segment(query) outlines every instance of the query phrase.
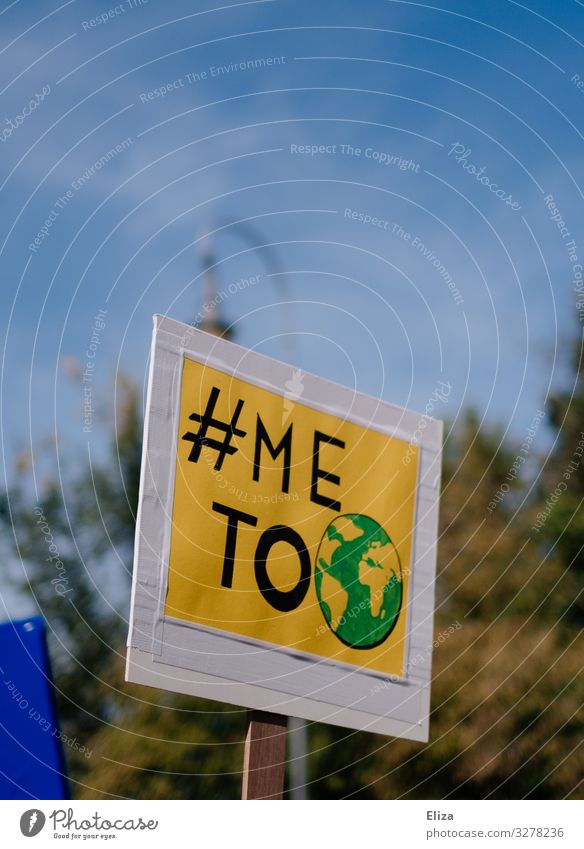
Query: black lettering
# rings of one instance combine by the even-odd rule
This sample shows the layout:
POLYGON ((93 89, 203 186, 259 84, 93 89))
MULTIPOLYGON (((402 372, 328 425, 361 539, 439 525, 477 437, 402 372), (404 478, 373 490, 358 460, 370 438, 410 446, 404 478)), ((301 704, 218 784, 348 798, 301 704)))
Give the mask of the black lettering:
POLYGON ((226 516, 228 521, 221 585, 228 588, 232 587, 233 574, 238 522, 243 522, 252 526, 257 526, 257 518, 249 514, 221 504, 217 502, 213 502, 212 507, 214 511, 226 516))
POLYGON ((284 451, 284 463, 282 477, 282 491, 288 494, 289 488, 290 473, 292 438, 292 423, 276 447, 274 447, 259 414, 257 414, 257 424, 254 457, 253 480, 259 482, 260 469, 261 449, 262 441, 266 446, 273 460, 275 460, 282 451, 284 451))
POLYGON ((255 556, 255 576, 258 587, 265 600, 278 611, 288 612, 298 607, 304 599, 308 591, 311 577, 311 561, 304 542, 298 533, 290 527, 283 525, 275 525, 264 531, 261 536, 258 543, 255 556), (281 541, 286 542, 296 549, 300 563, 300 577, 296 586, 291 590, 283 591, 276 588, 272 583, 267 572, 267 559, 272 546, 281 541))
POLYGON ((314 437, 310 497, 313 502, 329 508, 338 512, 342 509, 340 501, 332 499, 319 493, 317 488, 319 479, 324 479, 337 486, 340 484, 340 477, 333 473, 322 470, 319 466, 319 458, 320 444, 323 442, 344 449, 345 447, 345 442, 332 436, 323 433, 315 430, 314 437))

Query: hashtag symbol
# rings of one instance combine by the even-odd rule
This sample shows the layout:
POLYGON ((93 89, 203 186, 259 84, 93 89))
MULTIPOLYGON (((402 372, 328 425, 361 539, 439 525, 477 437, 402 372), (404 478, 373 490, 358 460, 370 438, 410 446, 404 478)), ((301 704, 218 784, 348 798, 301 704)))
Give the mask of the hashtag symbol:
POLYGON ((203 414, 194 413, 189 416, 190 420, 201 423, 197 433, 188 432, 183 435, 182 439, 193 443, 188 459, 191 462, 197 463, 199 459, 203 445, 218 452, 214 470, 220 470, 226 455, 234 454, 238 449, 231 445, 231 439, 235 436, 244 437, 246 432, 235 427, 244 404, 243 400, 239 399, 230 422, 226 423, 213 417, 216 404, 221 389, 213 386, 203 414), (206 436, 209 426, 225 433, 223 441, 206 436))

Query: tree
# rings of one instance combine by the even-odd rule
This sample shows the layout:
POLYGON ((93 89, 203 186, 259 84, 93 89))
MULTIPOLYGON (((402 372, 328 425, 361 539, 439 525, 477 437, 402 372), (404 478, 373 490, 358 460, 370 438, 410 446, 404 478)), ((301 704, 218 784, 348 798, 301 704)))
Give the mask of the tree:
MULTIPOLYGON (((537 502, 532 506, 532 526, 543 543, 557 552, 564 564, 578 576, 581 585, 584 574, 584 470, 584 339, 581 334, 572 345, 571 363, 573 376, 569 388, 559 391, 551 397, 548 407, 549 421, 554 439, 553 447, 543 466, 539 482, 537 502)), ((571 615, 580 627, 584 622, 584 594, 580 593, 571 615)))
MULTIPOLYGON (((572 458, 584 394, 579 377, 575 399, 559 395, 551 404, 552 425, 560 429, 552 461, 545 466, 540 487, 529 494, 525 481, 510 475, 522 448, 501 439, 499 430, 481 426, 471 414, 447 441, 442 492, 430 743, 424 745, 311 723, 310 795, 317 798, 361 797, 372 798, 504 798, 583 797, 584 753, 581 748, 583 722, 579 712, 584 696, 582 667, 580 526, 582 477, 579 464, 563 497, 570 510, 567 535, 554 508, 541 530, 532 530, 556 470, 572 458)), ((32 592, 55 634, 56 681, 65 732, 91 750, 87 757, 71 749, 66 750, 75 794, 81 797, 176 798, 232 798, 239 795, 245 711, 197 699, 125 684, 123 677, 131 558, 138 487, 141 425, 137 392, 126 382, 121 392, 109 458, 90 471, 65 473, 66 484, 47 481, 37 504, 23 479, 10 488, 0 503, 0 519, 14 538, 14 550, 26 569, 25 589, 32 592), (96 591, 107 583, 114 588, 118 607, 108 605, 108 595, 96 591)))
POLYGON ((168 693, 127 685, 123 677, 131 569, 140 468, 142 423, 137 389, 122 377, 109 455, 101 465, 93 464, 86 470, 60 469, 59 474, 45 480, 36 503, 23 464, 18 479, 0 499, 0 519, 13 543, 13 553, 22 564, 24 576, 18 583, 23 592, 30 593, 52 631, 51 646, 60 714, 64 733, 89 751, 64 747, 74 794, 79 797, 121 796, 133 798, 237 797, 241 776, 244 712, 168 693))
POLYGON ((480 428, 472 415, 449 443, 445 462, 441 510, 430 743, 423 745, 317 726, 312 737, 314 794, 325 798, 348 794, 371 798, 542 798, 583 797, 584 789, 577 784, 584 772, 584 754, 580 747, 584 726, 579 710, 584 699, 584 683, 581 676, 584 636, 571 617, 579 591, 578 582, 554 549, 542 548, 535 534, 530 535, 530 511, 513 507, 522 502, 511 492, 490 511, 489 506, 514 464, 520 446, 501 446, 499 435, 480 428))

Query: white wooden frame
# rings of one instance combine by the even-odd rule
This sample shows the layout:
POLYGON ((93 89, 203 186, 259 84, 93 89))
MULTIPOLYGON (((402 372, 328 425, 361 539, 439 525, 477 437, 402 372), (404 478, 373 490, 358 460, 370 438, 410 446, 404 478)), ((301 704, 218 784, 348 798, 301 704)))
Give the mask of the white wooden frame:
POLYGON ((164 616, 169 551, 182 365, 184 356, 283 396, 283 387, 292 374, 291 366, 248 350, 162 316, 155 316, 146 408, 139 507, 137 521, 126 680, 241 706, 421 741, 428 740, 437 526, 441 462, 442 422, 383 402, 304 372, 301 403, 418 445, 419 455, 411 577, 407 602, 408 628, 406 675, 402 679, 328 660, 164 616))

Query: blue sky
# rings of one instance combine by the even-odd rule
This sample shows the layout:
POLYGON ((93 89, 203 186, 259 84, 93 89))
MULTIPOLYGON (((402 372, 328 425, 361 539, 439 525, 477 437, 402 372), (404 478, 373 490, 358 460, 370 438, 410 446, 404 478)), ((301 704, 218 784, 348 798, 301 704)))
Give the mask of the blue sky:
POLYGON ((10 474, 12 457, 48 435, 57 439, 62 460, 81 450, 101 451, 114 400, 114 375, 120 370, 143 384, 154 312, 189 322, 201 306, 201 259, 195 241, 211 231, 219 289, 249 275, 260 275, 260 282, 226 298, 225 317, 236 322, 237 342, 392 402, 422 411, 440 379, 452 385, 448 403, 437 412, 453 420, 469 405, 521 438, 552 387, 566 382, 565 341, 578 330, 576 275, 584 253, 582 177, 584 118, 584 3, 576 2, 435 2, 270 0, 217 6, 217 2, 33 3, 16 0, 0 10, 0 67, 2 114, 0 168, 2 203, 0 274, 3 298, 2 422, 6 468, 10 474), (95 427, 83 433, 81 384, 71 376, 71 362, 84 366, 98 310, 106 311, 94 359, 95 427), (244 221, 271 250, 253 249, 233 221, 244 221), (79 187, 78 179, 117 146, 122 146, 79 187), (296 152, 301 146, 326 146, 314 155, 296 152), (457 303, 445 279, 447 273, 461 295, 457 303), (39 104, 18 122, 35 95, 39 104), (293 333, 291 346, 282 341, 282 329, 293 333), (551 214, 565 221, 566 237, 551 214))

